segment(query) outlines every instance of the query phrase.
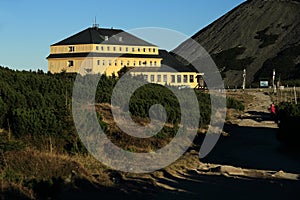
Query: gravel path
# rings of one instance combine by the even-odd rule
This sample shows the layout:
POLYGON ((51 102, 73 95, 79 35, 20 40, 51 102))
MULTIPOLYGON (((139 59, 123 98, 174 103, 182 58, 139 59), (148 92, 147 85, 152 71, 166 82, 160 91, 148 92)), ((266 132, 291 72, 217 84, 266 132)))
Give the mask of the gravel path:
POLYGON ((250 91, 252 92, 248 92, 248 94, 253 96, 253 100, 247 106, 246 104, 245 112, 241 115, 240 119, 236 119, 234 123, 239 125, 240 126, 260 127, 271 128, 276 128, 278 127, 276 123, 271 119, 271 116, 269 111, 269 107, 272 102, 270 96, 263 93, 264 92, 258 91, 250 91))

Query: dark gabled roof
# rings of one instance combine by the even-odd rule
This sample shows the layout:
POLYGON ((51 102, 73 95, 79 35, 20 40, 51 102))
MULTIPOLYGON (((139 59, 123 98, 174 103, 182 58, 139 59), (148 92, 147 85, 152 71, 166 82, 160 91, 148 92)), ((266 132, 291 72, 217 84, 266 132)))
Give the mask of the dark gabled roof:
POLYGON ((51 54, 46 58, 76 58, 93 57, 117 57, 134 58, 161 58, 160 55, 146 54, 131 54, 113 53, 96 53, 92 52, 90 53, 74 53, 56 54, 51 54))
POLYGON ((165 50, 159 50, 159 55, 161 56, 162 60, 162 65, 168 66, 179 72, 198 72, 197 70, 186 66, 173 56, 167 51, 165 50))
POLYGON ((86 44, 98 44, 102 43, 105 44, 126 45, 147 46, 156 46, 139 38, 122 30, 118 29, 109 29, 94 27, 90 27, 63 40, 52 45, 51 46, 67 45, 86 44), (108 37, 108 40, 105 40, 106 37, 108 37))

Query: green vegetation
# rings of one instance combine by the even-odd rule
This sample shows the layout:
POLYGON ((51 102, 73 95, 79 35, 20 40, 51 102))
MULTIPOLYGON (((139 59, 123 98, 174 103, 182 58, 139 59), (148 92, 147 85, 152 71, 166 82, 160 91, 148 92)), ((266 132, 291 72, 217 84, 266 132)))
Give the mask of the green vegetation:
POLYGON ((233 98, 229 97, 227 99, 227 107, 228 109, 231 108, 242 111, 246 108, 245 107, 243 103, 239 101, 237 101, 233 98))
MULTIPOLYGON (((76 75, 64 73, 56 74, 46 74, 41 71, 36 72, 16 71, 1 67, 0 70, 0 89, 0 109, 1 114, 0 123, 0 127, 8 130, 13 138, 22 140, 24 144, 35 147, 40 150, 45 150, 45 146, 49 146, 49 141, 54 145, 57 152, 71 153, 81 152, 85 152, 76 133, 71 114, 71 101, 73 85, 76 75)), ((130 100, 129 110, 132 116, 136 118, 149 118, 149 110, 152 105, 157 104, 162 104, 168 114, 167 122, 171 124, 179 124, 181 115, 180 111, 180 107, 176 97, 171 90, 159 85, 151 84, 147 84, 135 91, 130 100)), ((95 97, 96 103, 110 103, 111 95, 114 87, 117 82, 117 78, 111 77, 101 76, 99 80, 95 97)), ((196 91, 196 95, 198 99, 201 117, 199 126, 204 126, 209 123, 211 110, 209 95, 200 91, 196 91)), ((243 109, 241 105, 232 99, 228 98, 227 103, 230 108, 243 109)), ((98 75, 78 77, 84 82, 98 80, 98 75)), ((100 115, 99 120, 102 126, 108 130, 100 115)), ((185 98, 186 106, 190 103, 189 98, 185 98)), ((190 105, 190 112, 194 109, 194 105, 190 105)), ((82 91, 87 93, 89 86, 82 91)))
POLYGON ((300 121, 300 106, 299 104, 295 104, 284 102, 282 102, 277 106, 279 123, 279 129, 277 134, 277 138, 284 143, 291 146, 297 146, 299 145, 300 137, 298 129, 300 121))
MULTIPOLYGON (((72 117, 71 107, 73 86, 77 74, 63 73, 57 74, 45 73, 41 71, 33 72, 11 70, 7 68, 0 67, 0 175, 2 188, 4 183, 15 183, 21 188, 28 188, 37 196, 43 198, 50 198, 54 191, 58 191, 73 169, 86 175, 86 168, 83 169, 83 165, 95 170, 105 169, 105 167, 95 164, 88 159, 89 157, 77 134, 72 117)), ((176 134, 180 125, 180 116, 182 115, 178 101, 172 91, 161 85, 147 84, 134 92, 130 100, 129 110, 132 117, 137 123, 145 122, 146 125, 149 121, 149 108, 155 104, 162 104, 167 112, 167 123, 159 133, 152 138, 144 139, 136 139, 121 131, 111 122, 106 121, 111 117, 109 113, 98 112, 97 117, 102 128, 112 142, 125 149, 132 152, 148 152, 165 146, 176 134)), ((92 83, 99 78, 95 96, 96 110, 110 102, 112 92, 118 80, 116 77, 110 77, 95 75, 79 77, 83 83, 92 83)), ((210 121, 211 108, 209 95, 202 91, 195 91, 198 100, 201 117, 199 122, 199 127, 205 127, 210 121)), ((241 105, 234 100, 229 98, 227 102, 229 108, 243 109, 241 105)), ((188 96, 182 95, 186 105, 191 106, 188 112, 193 113, 195 105, 191 105, 188 96)), ((82 85, 84 98, 92 87, 82 85)))

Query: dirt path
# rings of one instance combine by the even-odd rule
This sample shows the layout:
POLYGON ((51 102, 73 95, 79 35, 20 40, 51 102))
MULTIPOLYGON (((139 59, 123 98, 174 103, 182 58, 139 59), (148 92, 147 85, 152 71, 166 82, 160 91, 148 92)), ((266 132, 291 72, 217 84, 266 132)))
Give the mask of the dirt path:
POLYGON ((246 107, 244 112, 240 114, 237 118, 233 118, 230 125, 225 126, 230 136, 227 138, 221 137, 212 152, 202 161, 205 162, 224 165, 228 165, 245 169, 258 169, 267 172, 268 170, 294 173, 297 177, 300 173, 300 157, 295 153, 287 151, 285 147, 277 140, 276 136, 278 125, 272 119, 268 109, 272 101, 269 95, 267 95, 260 91, 252 91, 245 94, 241 94, 234 93, 230 95, 243 101, 246 107))
POLYGON ((272 102, 271 98, 269 95, 265 94, 261 91, 248 91, 247 94, 237 94, 235 96, 232 94, 228 94, 234 97, 239 95, 243 96, 244 95, 244 97, 238 97, 241 98, 247 98, 244 103, 245 103, 245 111, 241 115, 239 118, 231 120, 232 123, 241 126, 255 127, 276 128, 278 127, 276 123, 271 119, 271 116, 269 112, 269 107, 272 102))

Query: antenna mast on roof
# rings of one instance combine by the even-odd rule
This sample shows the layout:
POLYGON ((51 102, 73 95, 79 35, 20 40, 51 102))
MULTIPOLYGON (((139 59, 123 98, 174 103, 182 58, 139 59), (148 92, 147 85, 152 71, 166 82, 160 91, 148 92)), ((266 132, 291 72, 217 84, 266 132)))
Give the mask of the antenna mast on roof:
POLYGON ((95 17, 93 27, 99 28, 99 24, 97 24, 96 19, 96 15, 95 17))

